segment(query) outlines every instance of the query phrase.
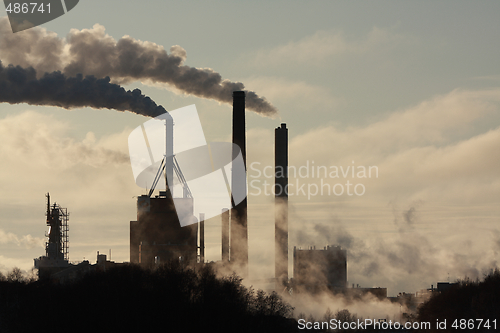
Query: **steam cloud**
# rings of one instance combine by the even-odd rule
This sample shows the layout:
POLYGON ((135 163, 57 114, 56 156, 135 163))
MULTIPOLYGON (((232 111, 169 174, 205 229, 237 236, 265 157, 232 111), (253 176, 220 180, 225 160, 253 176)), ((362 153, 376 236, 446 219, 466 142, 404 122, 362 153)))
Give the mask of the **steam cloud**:
POLYGON ((36 247, 43 247, 44 239, 38 238, 39 237, 34 237, 28 234, 21 237, 9 232, 6 232, 0 229, 0 244, 7 244, 12 243, 25 248, 30 249, 36 247))
POLYGON ((85 76, 78 74, 74 77, 67 77, 60 72, 45 73, 41 78, 37 80, 36 71, 31 67, 25 69, 19 66, 12 66, 4 67, 0 60, 0 102, 6 102, 11 104, 24 103, 35 105, 47 105, 60 107, 68 109, 78 107, 108 108, 123 111, 127 110, 142 115, 154 117, 166 112, 164 108, 158 105, 148 97, 144 96, 139 89, 128 91, 116 84, 110 83, 110 78, 98 79, 93 76, 85 76))
MULTIPOLYGON (((455 251, 446 243, 436 243, 431 237, 419 231, 417 227, 421 218, 420 213, 420 207, 424 201, 417 200, 404 209, 393 206, 394 222, 394 235, 381 238, 359 237, 347 230, 342 222, 333 215, 329 224, 309 223, 294 215, 300 222, 300 226, 305 226, 292 237, 291 244, 309 245, 339 245, 346 249, 349 268, 348 274, 350 282, 358 282, 375 286, 385 287, 388 282, 392 284, 390 292, 411 291, 416 291, 438 281, 443 281, 451 275, 450 283, 456 278, 468 277, 472 279, 479 278, 492 267, 498 267, 496 256, 500 251, 500 231, 493 230, 491 242, 492 252, 486 253, 469 251, 467 255, 455 251)), ((468 246, 465 241, 463 247, 468 246)))
MULTIPOLYGON (((8 63, 25 67, 31 66, 40 73, 51 72, 59 70, 70 77, 79 74, 101 77, 109 76, 117 83, 126 83, 138 80, 154 83, 165 83, 186 94, 231 104, 233 91, 245 89, 243 83, 222 79, 221 75, 211 69, 190 67, 183 64, 186 59, 186 51, 178 45, 172 46, 169 55, 163 47, 154 43, 136 40, 129 36, 125 36, 117 41, 105 33, 105 28, 97 23, 92 29, 77 30, 72 28, 66 39, 61 39, 54 33, 50 33, 40 28, 34 28, 15 34, 10 31, 10 27, 6 18, 1 18, 0 23, 0 58, 8 63)), ((278 110, 264 98, 258 96, 254 91, 246 91, 246 107, 263 115, 274 115, 278 110)))

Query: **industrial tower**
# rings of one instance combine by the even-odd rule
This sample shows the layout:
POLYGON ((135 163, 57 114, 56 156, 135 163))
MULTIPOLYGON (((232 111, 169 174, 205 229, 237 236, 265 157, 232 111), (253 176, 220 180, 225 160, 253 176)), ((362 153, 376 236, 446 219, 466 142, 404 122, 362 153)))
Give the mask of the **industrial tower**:
POLYGON ((69 258, 69 250, 68 234, 69 228, 68 224, 69 216, 67 209, 62 207, 55 203, 51 206, 49 193, 46 194, 47 202, 46 223, 49 228, 48 234, 45 235, 48 237, 48 242, 46 242, 46 255, 38 258, 34 259, 34 265, 37 270, 38 268, 38 275, 41 280, 49 277, 54 273, 70 267, 69 258))
POLYGON ((139 196, 137 200, 137 221, 130 221, 130 262, 148 266, 172 260, 178 260, 189 265, 197 263, 197 250, 198 224, 190 224, 196 219, 193 214, 193 198, 188 188, 173 152, 173 118, 167 113, 165 117, 165 155, 159 167, 156 177, 148 194, 139 196), (178 198, 173 197, 174 172, 184 186, 182 197, 178 198), (154 190, 163 173, 165 174, 166 191, 159 191, 159 194, 153 197, 154 190), (185 220, 191 221, 188 226, 182 227, 180 221, 185 220), (175 207, 183 207, 181 211, 175 207))

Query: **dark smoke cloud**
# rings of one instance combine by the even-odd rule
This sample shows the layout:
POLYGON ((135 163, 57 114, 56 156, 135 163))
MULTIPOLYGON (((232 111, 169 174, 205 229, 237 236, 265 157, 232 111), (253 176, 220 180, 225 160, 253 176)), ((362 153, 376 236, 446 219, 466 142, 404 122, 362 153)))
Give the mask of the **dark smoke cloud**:
MULTIPOLYGON (((80 74, 101 77, 109 76, 117 83, 124 83, 140 80, 153 83, 164 83, 169 85, 183 93, 224 103, 232 103, 232 92, 238 90, 245 90, 244 84, 223 79, 220 74, 211 69, 190 67, 183 64, 186 59, 186 51, 178 45, 171 47, 169 55, 162 46, 149 42, 144 42, 125 36, 117 41, 105 33, 104 27, 97 24, 91 29, 78 30, 72 29, 65 40, 59 38, 56 34, 47 32, 40 28, 34 28, 15 34, 11 33, 7 18, 1 18, 0 23, 0 58, 8 63, 25 67, 30 66, 34 67, 39 73, 50 72, 58 70, 69 76, 80 74)), ((263 115, 274 115, 278 110, 264 98, 258 96, 255 92, 246 90, 246 104, 247 108, 263 115)))
POLYGON ((74 77, 67 77, 60 72, 46 73, 38 80, 35 69, 31 67, 25 69, 19 66, 12 66, 4 67, 0 60, 0 102, 6 102, 11 104, 24 103, 35 105, 57 106, 67 109, 79 107, 105 108, 123 111, 129 111, 147 116, 155 117, 167 111, 163 107, 158 105, 148 97, 144 96, 139 89, 128 91, 116 84, 110 83, 110 78, 98 79, 93 76, 85 76, 79 74, 74 77))

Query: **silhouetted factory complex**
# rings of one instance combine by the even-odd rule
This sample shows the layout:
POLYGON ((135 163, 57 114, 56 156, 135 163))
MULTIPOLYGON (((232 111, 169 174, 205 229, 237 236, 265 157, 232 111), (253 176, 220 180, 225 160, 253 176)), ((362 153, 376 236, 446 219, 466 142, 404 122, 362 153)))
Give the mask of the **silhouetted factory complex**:
MULTIPOLYGON (((173 157, 173 122, 166 119, 166 151, 164 163, 166 190, 153 197, 153 187, 148 194, 137 197, 137 219, 130 222, 130 262, 147 267, 172 260, 178 260, 187 266, 205 265, 205 249, 204 214, 200 214, 198 220, 193 214, 193 198, 188 191, 184 191, 181 198, 174 198, 172 191, 174 164, 173 157), (189 207, 181 212, 177 211, 174 202, 181 200, 184 207, 189 207), (182 227, 180 223, 181 218, 199 222, 182 227)), ((322 249, 309 248, 305 249, 294 247, 293 254, 293 280, 288 277, 288 196, 286 191, 288 183, 288 129, 284 122, 275 131, 275 276, 273 280, 275 284, 275 290, 291 289, 298 292, 317 292, 327 290, 344 293, 347 288, 347 251, 337 246, 327 246, 322 249)), ((102 269, 118 264, 107 260, 105 255, 99 253, 96 265, 91 265, 87 260, 76 265, 68 262, 68 212, 54 203, 51 207, 49 195, 47 193, 47 223, 49 227, 48 240, 46 244, 46 255, 35 259, 35 266, 38 270, 40 279, 51 278, 63 281, 89 270, 102 269)), ((248 243, 247 198, 233 207, 221 210, 221 261, 213 264, 228 268, 244 278, 248 278, 248 243)), ((233 94, 233 144, 239 145, 246 169, 246 147, 245 92, 236 90, 233 94)), ((246 177, 237 177, 233 174, 231 187, 244 186, 246 194, 246 177)), ((387 298, 387 290, 383 288, 375 288, 379 290, 364 290, 387 298)))

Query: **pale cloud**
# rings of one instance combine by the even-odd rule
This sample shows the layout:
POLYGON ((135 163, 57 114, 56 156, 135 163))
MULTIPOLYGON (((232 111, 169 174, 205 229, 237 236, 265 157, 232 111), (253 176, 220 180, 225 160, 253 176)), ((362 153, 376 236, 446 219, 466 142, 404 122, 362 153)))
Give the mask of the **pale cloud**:
POLYGON ((334 30, 322 30, 318 31, 312 35, 305 37, 297 41, 291 41, 286 44, 277 46, 270 49, 262 49, 253 53, 248 56, 252 64, 258 67, 277 66, 292 64, 321 65, 336 56, 355 55, 364 54, 377 51, 385 48, 389 48, 402 41, 409 42, 408 37, 405 38, 401 35, 395 32, 393 28, 385 28, 373 27, 371 31, 365 36, 358 40, 352 40, 346 36, 342 31, 334 30))
POLYGON ((344 129, 340 129, 334 126, 327 126, 315 129, 293 138, 291 142, 291 150, 302 153, 294 155, 304 159, 316 159, 323 163, 337 163, 351 160, 356 157, 363 161, 378 162, 398 152, 406 155, 409 150, 429 146, 440 146, 453 143, 454 137, 458 133, 466 133, 473 128, 474 121, 484 117, 498 110, 498 103, 500 99, 500 89, 488 91, 464 91, 456 90, 446 95, 438 96, 407 109, 394 112, 384 118, 363 127, 351 127, 344 129), (330 141, 331 145, 319 144, 330 141))
POLYGON ((0 120, 0 136, 3 144, 0 148, 1 153, 8 159, 15 160, 17 164, 31 164, 35 162, 59 171, 72 167, 78 164, 84 164, 95 167, 110 163, 125 163, 129 161, 128 154, 114 149, 108 149, 106 145, 111 142, 109 137, 101 142, 96 142, 95 136, 92 132, 88 132, 84 140, 79 141, 69 136, 71 125, 46 115, 32 111, 28 111, 12 116, 12 115, 0 120))
POLYGON ((34 237, 29 234, 27 235, 19 236, 13 233, 4 231, 5 230, 0 229, 0 244, 13 244, 24 248, 31 249, 36 247, 39 248, 43 248, 45 241, 44 239, 38 237, 34 237))
MULTIPOLYGON (((497 113, 499 109, 500 90, 478 91, 464 91, 456 90, 448 94, 436 97, 404 110, 397 111, 381 119, 363 127, 350 127, 343 129, 332 126, 326 126, 301 134, 294 135, 294 127, 290 128, 289 164, 297 169, 308 164, 310 167, 327 166, 329 176, 332 167, 337 167, 339 178, 330 177, 323 180, 331 185, 345 180, 341 173, 350 167, 347 178, 363 183, 369 190, 371 195, 390 200, 395 197, 402 197, 409 201, 422 199, 432 201, 438 198, 442 201, 468 200, 490 202, 500 197, 500 182, 498 178, 500 163, 497 152, 500 148, 500 127, 481 133, 474 132, 474 123, 497 113), (374 166, 372 177, 363 178, 356 173, 364 167, 366 171, 370 166, 374 166), (460 140, 456 140, 457 132, 466 137, 460 140), (354 179, 351 172, 354 167, 356 171, 354 179)), ((251 182, 265 166, 273 165, 273 150, 268 143, 274 141, 273 129, 250 129, 248 135, 251 144, 249 151, 249 161, 261 163, 248 165, 251 182)), ((253 185, 249 183, 249 192, 257 193, 253 185)), ((319 178, 306 181, 319 184, 319 178)), ((293 173, 289 180, 295 181, 293 173)))

